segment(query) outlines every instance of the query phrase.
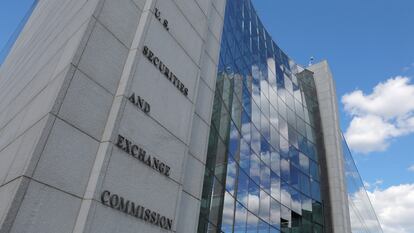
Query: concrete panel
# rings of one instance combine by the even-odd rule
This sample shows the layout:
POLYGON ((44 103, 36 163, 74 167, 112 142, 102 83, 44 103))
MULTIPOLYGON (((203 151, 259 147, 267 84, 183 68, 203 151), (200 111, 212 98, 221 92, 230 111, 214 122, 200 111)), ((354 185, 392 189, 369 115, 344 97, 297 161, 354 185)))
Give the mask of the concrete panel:
POLYGON ((98 22, 95 27, 89 40, 85 50, 82 56, 78 67, 89 77, 102 86, 111 93, 115 94, 128 53, 128 49, 111 33, 98 22))
POLYGON ((196 0, 197 3, 205 15, 207 16, 209 12, 211 5, 211 0, 196 0))
POLYGON ((192 233, 197 232, 200 203, 199 200, 196 199, 189 195, 183 192, 180 205, 180 211, 178 219, 177 228, 177 232, 184 233, 192 233), (192 219, 192 221, 188 221, 188 219, 192 219))
POLYGON ((201 77, 211 90, 215 90, 215 84, 217 76, 217 67, 213 60, 212 61, 211 57, 206 54, 205 53, 203 57, 202 55, 201 66, 201 77))
MULTIPOLYGON (((220 47, 220 43, 218 39, 213 36, 210 36, 206 39, 205 50, 210 57, 212 59, 214 64, 218 64, 219 60, 220 47)), ((209 34, 213 33, 209 30, 208 34, 209 34)))
MULTIPOLYGON (((180 9, 182 13, 193 26, 200 36, 201 34, 202 38, 205 35, 205 31, 208 26, 208 19, 199 6, 194 0, 190 1, 186 0, 175 0, 175 1, 177 5, 180 9)), ((207 3, 210 0, 206 0, 207 3)))
MULTIPOLYGON (((130 96, 133 92, 146 100, 150 104, 151 108, 149 115, 156 120, 184 142, 187 141, 191 119, 192 103, 162 74, 150 63, 145 59, 140 59, 139 63, 137 67, 133 82, 130 89, 129 94, 130 96)), ((132 103, 128 102, 127 105, 133 105, 132 103)))
POLYGON ((112 104, 113 96, 103 88, 83 74, 78 70, 76 72, 72 82, 68 90, 58 115, 63 119, 99 141, 101 138, 109 111, 112 104))
POLYGON ((190 153, 196 157, 199 161, 204 163, 206 159, 207 149, 210 128, 196 113, 193 118, 193 125, 191 133, 190 144, 189 149, 190 153))
MULTIPOLYGON (((199 34, 181 12, 174 1, 157 1, 156 6, 161 13, 162 20, 167 19, 168 23, 169 30, 164 30, 164 34, 158 35, 161 37, 168 37, 169 33, 180 45, 192 59, 195 64, 198 64, 201 56, 203 41, 200 34, 199 34)), ((150 24, 150 27, 154 26, 163 27, 162 23, 154 21, 155 25, 150 24)), ((187 1, 194 6, 192 7, 198 7, 192 3, 194 1, 187 1)))
POLYGON ((0 152, 0 162, 1 160, 0 167, 0 184, 3 185, 8 173, 9 169, 13 162, 14 158, 16 155, 22 140, 22 138, 21 137, 16 140, 10 144, 4 149, 0 152))
POLYGON ((9 182, 5 185, 0 187, 0 232, 10 232, 11 227, 14 222, 21 203, 23 199, 27 189, 29 182, 29 180, 23 177, 21 177, 9 182))
MULTIPOLYGON (((221 41, 221 36, 223 28, 223 16, 218 13, 215 7, 214 7, 210 10, 209 23, 209 29, 210 31, 217 41, 221 41)), ((222 0, 220 0, 220 2, 225 2, 222 0)))
POLYGON ((18 150, 13 159, 13 161, 10 165, 7 170, 7 176, 3 182, 9 182, 14 179, 25 174, 28 175, 26 172, 30 165, 31 164, 37 163, 35 153, 36 155, 36 148, 42 147, 42 141, 44 141, 47 136, 46 132, 49 124, 50 124, 49 118, 50 117, 46 116, 23 134, 20 136, 21 140, 18 150))
POLYGON ((98 20, 122 42, 125 46, 130 47, 135 34, 136 29, 139 22, 141 11, 131 0, 105 0, 102 10, 98 16, 98 20))
POLYGON ((74 197, 34 181, 31 181, 25 196, 10 233, 57 233, 55 232, 64 233, 71 233, 73 228, 77 213, 80 206, 80 200, 74 197))
POLYGON ((148 0, 132 0, 140 10, 143 10, 146 2, 148 0))
POLYGON ((211 117, 212 111, 212 106, 214 99, 214 94, 210 88, 203 82, 205 81, 200 81, 199 83, 199 87, 197 99, 195 109, 196 112, 200 117, 202 119, 207 123, 210 124, 211 117))
POLYGON ((96 154, 98 147, 98 142, 89 136, 83 133, 59 119, 56 119, 55 123, 35 171, 34 178, 44 183, 78 196, 81 197, 84 193, 96 154))
POLYGON ((202 188, 203 184, 204 172, 205 166, 199 161, 195 158, 193 156, 189 155, 190 156, 187 156, 185 173, 184 176, 183 186, 183 190, 195 197, 201 197, 202 188))
POLYGON ((3 224, 9 211, 10 206, 12 205, 13 199, 17 191, 20 184, 21 179, 18 179, 11 182, 0 187, 0 226, 3 224))

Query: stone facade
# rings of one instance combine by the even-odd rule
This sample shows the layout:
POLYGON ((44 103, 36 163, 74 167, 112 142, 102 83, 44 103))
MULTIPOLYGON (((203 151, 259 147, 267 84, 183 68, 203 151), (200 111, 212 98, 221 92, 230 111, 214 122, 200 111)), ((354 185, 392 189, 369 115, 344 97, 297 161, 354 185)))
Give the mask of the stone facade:
POLYGON ((225 5, 225 0, 40 0, 0 71, 0 233, 26 233, 141 232, 165 232, 172 219, 171 231, 183 233, 195 233, 197 227, 203 176, 225 5), (154 159, 151 165, 134 157, 139 147, 154 159), (120 135, 135 144, 121 149, 117 144, 120 135), (170 167, 168 175, 159 173, 161 163, 170 167), (132 209, 132 204, 141 206, 142 217, 132 209), (144 46, 153 51, 151 56, 145 53, 144 46), (151 108, 139 108, 144 102, 151 108), (105 191, 115 194, 102 197, 105 191), (136 97, 137 102, 130 99, 133 93, 136 97), (183 85, 188 89, 185 94, 183 85))

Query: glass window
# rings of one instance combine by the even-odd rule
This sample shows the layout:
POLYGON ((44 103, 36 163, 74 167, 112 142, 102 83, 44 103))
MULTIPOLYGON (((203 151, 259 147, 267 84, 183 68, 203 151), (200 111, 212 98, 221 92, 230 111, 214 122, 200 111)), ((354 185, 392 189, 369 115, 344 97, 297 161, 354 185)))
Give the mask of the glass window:
POLYGON ((301 198, 301 194, 295 189, 290 188, 291 194, 291 207, 292 211, 293 211, 300 215, 302 214, 301 210, 302 210, 301 198))
POLYGON ((253 153, 250 156, 250 174, 249 172, 250 177, 256 184, 260 184, 260 162, 261 162, 259 157, 253 153))
POLYGON ((237 194, 237 198, 239 202, 241 202, 246 208, 248 205, 248 193, 249 181, 249 177, 243 171, 239 171, 238 181, 237 194))
POLYGON ((270 169, 269 167, 264 164, 266 163, 261 162, 261 166, 260 171, 261 175, 260 182, 260 187, 266 191, 266 192, 270 193, 270 188, 271 184, 270 179, 270 169))
POLYGON ((313 201, 312 206, 313 212, 313 218, 312 218, 314 222, 321 224, 323 224, 323 211, 322 206, 319 202, 313 201))
POLYGON ((291 227, 291 210, 286 207, 282 205, 281 206, 281 224, 282 232, 286 229, 290 229, 291 227))
POLYGON ((288 135, 288 126, 286 120, 282 119, 284 118, 279 118, 279 131, 282 137, 283 136, 285 138, 289 138, 288 135))
POLYGON ((232 233, 233 231, 234 210, 234 200, 232 196, 226 192, 225 194, 223 208, 223 212, 221 224, 221 231, 225 233, 232 233))
POLYGON ((251 137, 252 135, 251 142, 251 147, 256 154, 260 154, 260 153, 261 135, 257 129, 257 128, 252 125, 251 130, 251 137))
POLYGON ((261 220, 259 223, 258 229, 257 233, 269 233, 269 227, 268 223, 265 222, 261 220))
MULTIPOLYGON (((260 128, 261 125, 260 124, 261 113, 260 109, 256 103, 254 101, 252 104, 252 114, 251 118, 252 122, 255 126, 256 128, 260 128)), ((260 102, 260 99, 259 100, 260 102)))
POLYGON ((297 117, 296 116, 296 121, 297 129, 298 131, 301 135, 306 136, 306 124, 304 120, 301 119, 303 118, 297 117))
POLYGON ((290 160, 292 164, 299 168, 300 166, 300 162, 299 153, 300 153, 295 147, 291 146, 290 145, 289 156, 290 160))
POLYGON ((321 201, 321 197, 320 188, 319 182, 312 180, 311 183, 312 193, 312 197, 314 200, 321 201))
POLYGON ((234 193, 236 178, 237 180, 236 174, 237 176, 237 165, 231 155, 230 155, 228 159, 227 167, 226 186, 226 190, 233 195, 236 193, 234 193))
POLYGON ((310 188, 310 181, 309 177, 302 173, 299 173, 300 183, 300 188, 301 192, 309 196, 311 195, 310 188))
POLYGON ((278 201, 281 201, 280 194, 281 196, 281 181, 279 176, 272 172, 271 173, 271 192, 270 192, 272 197, 278 201))
POLYGON ((298 169, 294 166, 291 166, 290 169, 291 169, 290 173, 291 171, 290 178, 290 185, 294 188, 298 190, 300 190, 300 173, 298 169))
POLYGON ((242 169, 246 172, 249 172, 250 170, 250 159, 251 151, 250 146, 243 138, 240 142, 240 155, 239 164, 242 169))
POLYGON ((303 218, 308 219, 310 222, 312 219, 312 199, 305 195, 302 195, 302 214, 303 218))
POLYGON ((288 126, 289 136, 289 144, 297 148, 299 148, 298 144, 298 140, 296 131, 292 126, 288 126))
POLYGON ((321 226, 317 224, 313 224, 313 233, 323 233, 324 232, 322 226, 321 226))
POLYGON ((285 74, 284 77, 285 88, 289 93, 293 93, 293 86, 292 82, 289 77, 285 74))
POLYGON ((234 233, 245 233, 246 231, 247 210, 247 209, 242 206, 241 204, 237 203, 236 204, 236 210, 234 224, 234 233))
POLYGON ((280 147, 280 153, 281 157, 286 158, 290 157, 289 156, 289 144, 287 140, 281 135, 280 136, 280 144, 279 149, 280 147))
POLYGON ((291 212, 292 216, 292 228, 291 232, 294 233, 303 233, 300 230, 301 223, 302 221, 301 216, 293 211, 291 212))
POLYGON ((299 153, 299 161, 301 170, 306 174, 309 174, 309 167, 310 165, 309 158, 305 155, 303 153, 299 153))
POLYGON ((271 153, 271 170, 279 176, 280 176, 280 156, 278 152, 274 151, 272 152, 271 153))
POLYGON ((299 232, 304 233, 312 233, 312 225, 311 221, 310 221, 306 219, 302 218, 302 220, 301 227, 299 232))
MULTIPOLYGON (((269 96, 270 106, 274 108, 275 109, 277 109, 278 105, 277 100, 278 102, 278 98, 277 94, 276 89, 272 88, 269 88, 269 96)), ((272 111, 271 112, 272 114, 272 111)))
POLYGON ((271 203, 270 218, 270 222, 271 226, 277 229, 280 229, 280 225, 281 211, 280 203, 274 199, 271 199, 271 203))
POLYGON ((319 175, 319 169, 318 164, 311 160, 310 161, 310 174, 312 179, 319 181, 320 176, 319 175))
POLYGON ((291 194, 290 187, 287 182, 282 182, 281 185, 281 203, 289 208, 291 207, 291 194))
POLYGON ((298 127, 296 125, 296 114, 289 108, 287 108, 287 116, 288 124, 294 128, 298 127))
POLYGON ((281 161, 281 177, 283 180, 288 182, 290 179, 290 164, 288 160, 284 158, 282 158, 281 161))
POLYGON ((260 214, 259 213, 259 200, 260 190, 259 186, 255 183, 253 182, 249 182, 249 186, 248 205, 248 210, 256 215, 260 214))
POLYGON ((279 129, 279 117, 278 112, 276 108, 277 108, 277 106, 275 107, 271 106, 270 109, 270 122, 271 124, 275 129, 279 129))
POLYGON ((279 150, 280 138, 280 136, 278 130, 272 126, 270 128, 270 137, 271 137, 270 141, 271 145, 275 150, 279 150))
MULTIPOLYGON (((262 92, 261 99, 261 110, 265 117, 268 118, 269 118, 270 114, 270 104, 268 98, 268 94, 264 94, 264 92, 262 92)), ((265 81, 261 81, 261 83, 268 83, 265 81)), ((267 87, 265 84, 266 88, 267 90, 267 87)))
POLYGON ((261 133, 268 142, 270 142, 270 123, 268 119, 269 118, 266 118, 262 113, 261 124, 261 133))
MULTIPOLYGON (((278 108, 277 108, 281 117, 285 119, 287 119, 287 112, 286 107, 287 109, 286 105, 280 96, 279 95, 278 102, 278 108)), ((278 94, 283 93, 283 91, 279 90, 278 89, 278 94)))
POLYGON ((247 221, 246 233, 257 233, 259 220, 256 215, 250 212, 248 212, 247 221))
POLYGON ((214 179, 213 189, 213 193, 211 201, 210 211, 209 218, 209 222, 215 224, 213 225, 218 225, 219 219, 220 215, 221 217, 222 202, 224 197, 223 186, 217 179, 214 179))
POLYGON ((260 206, 259 217, 263 220, 267 222, 269 222, 270 214, 270 197, 268 193, 267 193, 263 190, 261 190, 260 193, 260 206))
POLYGON ((231 155, 238 159, 239 153, 240 134, 233 122, 231 122, 230 129, 230 137, 228 143, 228 149, 231 155))
POLYGON ((271 227, 270 228, 269 233, 280 233, 280 231, 278 229, 271 227))

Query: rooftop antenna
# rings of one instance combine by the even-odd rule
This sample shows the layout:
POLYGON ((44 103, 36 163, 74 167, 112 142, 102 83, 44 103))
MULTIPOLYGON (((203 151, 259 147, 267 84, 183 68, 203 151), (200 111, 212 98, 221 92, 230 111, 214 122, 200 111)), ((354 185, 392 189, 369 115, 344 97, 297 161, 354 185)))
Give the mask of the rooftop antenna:
POLYGON ((308 67, 313 65, 314 61, 314 57, 312 56, 311 55, 310 60, 308 66, 308 67))

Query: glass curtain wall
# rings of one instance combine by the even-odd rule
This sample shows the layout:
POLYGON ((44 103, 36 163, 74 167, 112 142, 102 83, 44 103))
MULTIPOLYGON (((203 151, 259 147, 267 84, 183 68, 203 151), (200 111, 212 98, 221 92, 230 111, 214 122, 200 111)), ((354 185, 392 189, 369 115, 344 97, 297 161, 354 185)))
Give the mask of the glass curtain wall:
POLYGON ((350 214, 352 231, 354 233, 384 233, 379 222, 376 214, 373 208, 368 195, 354 161, 351 153, 346 142, 344 137, 342 137, 343 145, 346 176, 347 182, 348 198, 350 214))
POLYGON ((241 233, 278 233, 282 232, 295 233, 324 233, 323 201, 321 196, 319 159, 320 151, 318 108, 312 73, 298 66, 277 46, 263 26, 255 11, 250 0, 232 0, 227 3, 220 55, 204 180, 198 233, 230 232, 241 233))

